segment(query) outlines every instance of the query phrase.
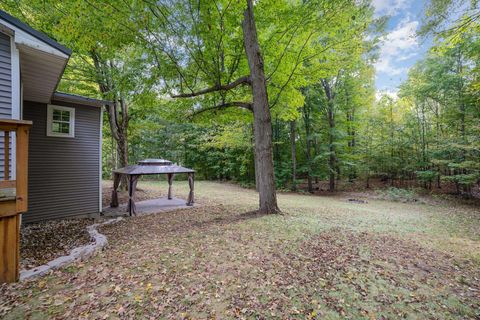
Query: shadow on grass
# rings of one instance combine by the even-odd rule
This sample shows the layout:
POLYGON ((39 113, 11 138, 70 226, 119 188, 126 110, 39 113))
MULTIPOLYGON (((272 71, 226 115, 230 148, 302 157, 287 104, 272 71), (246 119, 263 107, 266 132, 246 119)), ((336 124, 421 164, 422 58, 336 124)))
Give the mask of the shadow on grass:
POLYGON ((261 218, 267 216, 275 216, 271 214, 261 213, 257 211, 250 211, 242 213, 233 215, 215 217, 212 219, 205 221, 201 221, 193 222, 191 226, 201 228, 208 227, 214 225, 225 225, 237 223, 249 220, 261 218))

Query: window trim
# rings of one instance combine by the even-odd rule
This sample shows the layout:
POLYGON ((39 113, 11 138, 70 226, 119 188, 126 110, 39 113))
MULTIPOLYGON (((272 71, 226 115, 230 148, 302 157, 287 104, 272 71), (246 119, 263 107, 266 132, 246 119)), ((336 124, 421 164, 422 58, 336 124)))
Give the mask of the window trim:
POLYGON ((47 136, 54 137, 61 137, 74 138, 75 136, 75 108, 56 105, 50 105, 50 103, 47 107, 47 136), (70 114, 69 129, 69 133, 61 133, 53 132, 53 110, 68 111, 70 114))

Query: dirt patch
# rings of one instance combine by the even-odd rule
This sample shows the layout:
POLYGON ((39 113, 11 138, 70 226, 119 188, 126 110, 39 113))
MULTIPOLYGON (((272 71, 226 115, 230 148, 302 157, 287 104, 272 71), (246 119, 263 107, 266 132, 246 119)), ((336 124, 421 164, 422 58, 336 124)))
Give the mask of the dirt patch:
POLYGON ((93 219, 72 219, 70 220, 56 220, 33 224, 24 225, 21 229, 21 269, 30 269, 44 264, 58 257, 69 254, 70 250, 76 247, 87 244, 91 241, 90 236, 85 228, 89 225, 93 223, 93 219))

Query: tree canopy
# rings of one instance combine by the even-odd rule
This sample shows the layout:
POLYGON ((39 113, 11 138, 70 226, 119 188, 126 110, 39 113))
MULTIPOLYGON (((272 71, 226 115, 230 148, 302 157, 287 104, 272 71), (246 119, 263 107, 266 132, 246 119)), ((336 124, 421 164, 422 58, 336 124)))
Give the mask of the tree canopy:
POLYGON ((386 22, 386 17, 376 17, 370 1, 336 0, 291 1, 287 0, 238 1, 226 0, 209 1, 187 0, 100 1, 4 0, 0 7, 70 47, 74 51, 59 90, 112 100, 115 104, 107 108, 104 133, 104 172, 107 177, 113 168, 147 157, 164 157, 197 169, 202 178, 232 180, 259 188, 259 180, 278 188, 294 189, 305 179, 307 191, 313 192, 319 180, 328 180, 328 190, 335 191, 339 181, 364 181, 367 188, 373 178, 389 181, 393 185, 418 185, 431 188, 453 183, 457 192, 469 194, 480 178, 480 103, 478 2, 472 1, 434 0, 427 7, 421 32, 425 36, 434 33, 434 44, 425 56, 411 69, 396 98, 384 95, 376 98, 374 65, 379 55, 378 45, 386 22), (464 14, 454 17, 447 15, 452 7, 464 9, 464 14))

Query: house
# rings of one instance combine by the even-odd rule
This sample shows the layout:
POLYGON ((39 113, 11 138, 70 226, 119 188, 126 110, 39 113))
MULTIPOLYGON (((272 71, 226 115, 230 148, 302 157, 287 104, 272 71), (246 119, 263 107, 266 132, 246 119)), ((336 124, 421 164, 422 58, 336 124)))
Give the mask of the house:
MULTIPOLYGON (((86 216, 98 214, 102 208, 101 174, 102 107, 109 102, 63 93, 55 92, 71 54, 71 50, 8 14, 0 10, 0 119, 32 120, 28 148, 28 211, 22 217, 22 222, 37 222, 42 220, 86 216)), ((0 139, 0 158, 3 159, 4 139, 0 139)), ((15 164, 15 148, 11 147, 11 163, 15 164)), ((15 178, 15 165, 11 165, 9 176, 15 178)), ((0 174, 5 177, 4 163, 0 163, 0 174)), ((12 138, 11 145, 16 142, 12 138)))

